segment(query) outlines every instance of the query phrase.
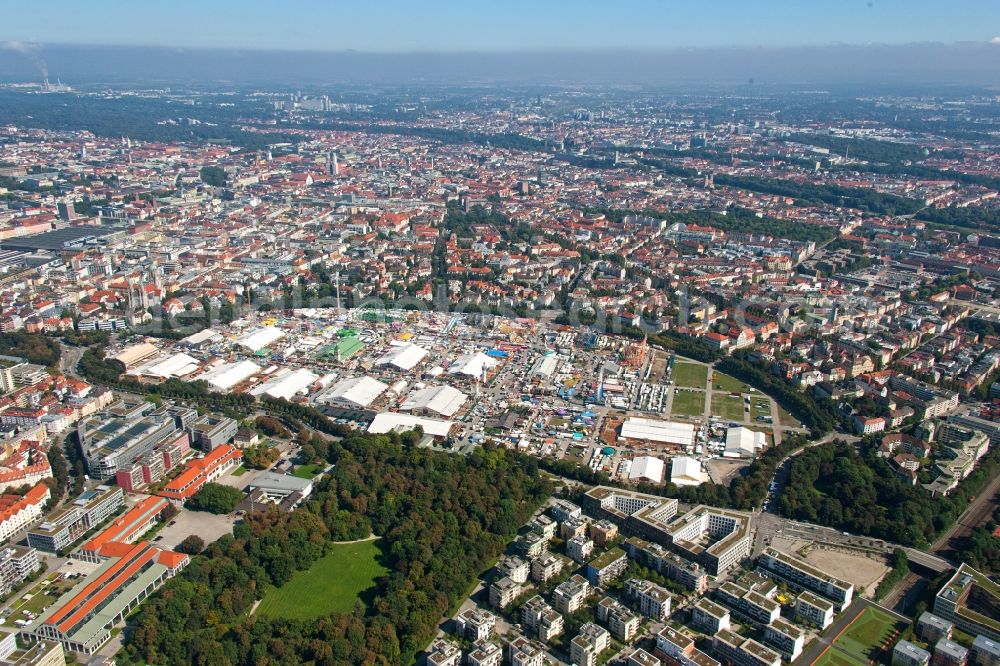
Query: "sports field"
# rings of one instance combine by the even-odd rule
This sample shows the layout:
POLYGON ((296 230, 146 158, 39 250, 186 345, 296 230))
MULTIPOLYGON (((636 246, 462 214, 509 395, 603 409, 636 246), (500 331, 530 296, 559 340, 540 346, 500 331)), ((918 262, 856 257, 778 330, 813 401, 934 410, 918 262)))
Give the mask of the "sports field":
POLYGON ((712 397, 712 402, 711 407, 713 416, 717 416, 725 420, 742 422, 744 418, 744 408, 742 399, 731 397, 727 394, 714 393, 712 397))
POLYGON ((309 620, 318 618, 335 611, 346 612, 352 609, 359 594, 372 587, 374 580, 387 571, 375 560, 378 553, 375 540, 355 543, 335 545, 330 553, 314 563, 308 570, 295 573, 290 581, 279 588, 271 588, 267 591, 256 612, 261 615, 289 619, 309 620))
POLYGON ((672 414, 700 417, 704 415, 704 409, 706 396, 704 391, 692 391, 675 389, 673 399, 671 410, 672 414))
POLYGON ((707 384, 708 368, 705 366, 689 363, 684 363, 678 362, 674 364, 671 377, 675 385, 685 387, 705 389, 707 384))

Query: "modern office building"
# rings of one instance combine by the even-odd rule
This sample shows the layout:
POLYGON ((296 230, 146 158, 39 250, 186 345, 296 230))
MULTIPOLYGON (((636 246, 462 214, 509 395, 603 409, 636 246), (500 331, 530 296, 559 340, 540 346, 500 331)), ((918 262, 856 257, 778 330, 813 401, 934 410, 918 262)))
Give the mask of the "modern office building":
POLYGON ((63 596, 23 629, 22 636, 29 640, 59 641, 65 649, 88 655, 93 654, 111 638, 111 630, 168 579, 184 568, 189 560, 187 555, 161 549, 147 542, 132 544, 119 544, 117 551, 81 582, 63 596))
POLYGON ((210 414, 206 414, 198 418, 190 424, 189 429, 195 446, 205 452, 209 452, 220 446, 227 444, 233 439, 239 427, 238 422, 228 417, 210 414))
POLYGON ((984 636, 995 641, 1000 641, 1000 585, 995 583, 982 573, 963 563, 948 582, 943 586, 936 596, 933 610, 934 614, 945 620, 953 622, 955 626, 969 634, 984 636))
POLYGON ((70 504, 49 515, 43 522, 28 531, 28 545, 49 553, 58 553, 66 550, 75 542, 90 530, 98 526, 124 506, 124 491, 119 487, 102 486, 86 491, 70 504))
POLYGON ((119 470, 128 469, 161 445, 186 436, 178 423, 177 415, 166 407, 158 407, 143 400, 127 400, 121 399, 111 404, 105 411, 78 422, 77 433, 90 476, 100 480, 112 479, 119 470))
POLYGON ((796 589, 812 591, 833 601, 838 612, 847 606, 852 602, 854 589, 851 583, 838 579, 810 565, 804 561, 771 548, 766 548, 758 560, 759 570, 766 575, 776 577, 796 589))

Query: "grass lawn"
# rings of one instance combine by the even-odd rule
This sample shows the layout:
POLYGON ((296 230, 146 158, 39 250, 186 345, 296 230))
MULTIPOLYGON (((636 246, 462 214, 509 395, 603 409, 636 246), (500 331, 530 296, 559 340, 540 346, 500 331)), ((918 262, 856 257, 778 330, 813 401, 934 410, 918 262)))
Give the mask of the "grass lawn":
POLYGON ((834 644, 836 648, 866 663, 871 659, 876 658, 886 644, 898 635, 896 620, 891 616, 879 610, 869 607, 863 611, 834 644))
MULTIPOLYGON (((17 601, 11 604, 12 611, 8 618, 3 622, 3 626, 15 626, 15 620, 28 620, 23 611, 31 612, 37 614, 41 612, 43 608, 52 604, 65 592, 72 588, 79 581, 75 580, 68 581, 58 580, 43 587, 40 580, 31 587, 20 591, 16 594, 17 601), (31 595, 30 600, 24 601, 23 597, 31 595)), ((55 579, 58 575, 50 575, 48 579, 55 579)))
POLYGON ((316 562, 306 571, 296 572, 290 581, 279 588, 268 589, 257 610, 260 615, 297 620, 312 620, 335 611, 349 612, 360 594, 373 586, 374 580, 384 574, 386 570, 375 560, 378 553, 375 540, 356 543, 335 545, 330 553, 316 562))
POLYGON ((778 415, 782 426, 797 427, 801 426, 801 423, 785 409, 779 405, 778 408, 778 415))
POLYGON ((306 479, 311 479, 324 469, 324 465, 314 464, 308 464, 297 466, 291 474, 296 477, 306 479))
POLYGON ((729 395, 715 393, 712 397, 712 415, 717 416, 725 420, 743 422, 744 416, 743 399, 730 397, 729 395))
POLYGON ((749 393, 751 387, 735 378, 726 374, 717 371, 713 373, 713 389, 717 391, 721 391, 737 393, 749 393))
POLYGON ((672 371, 672 381, 678 386, 693 388, 705 389, 707 385, 708 367, 690 363, 681 363, 679 362, 674 364, 672 371))
POLYGON ((830 647, 812 666, 868 666, 868 660, 863 660, 849 656, 835 648, 830 647))
POLYGON ((240 476, 244 475, 247 471, 245 467, 241 465, 235 470, 232 473, 233 476, 240 476))
POLYGON ((676 414, 700 417, 704 415, 705 395, 705 391, 697 391, 679 390, 675 389, 672 404, 671 413, 676 414))

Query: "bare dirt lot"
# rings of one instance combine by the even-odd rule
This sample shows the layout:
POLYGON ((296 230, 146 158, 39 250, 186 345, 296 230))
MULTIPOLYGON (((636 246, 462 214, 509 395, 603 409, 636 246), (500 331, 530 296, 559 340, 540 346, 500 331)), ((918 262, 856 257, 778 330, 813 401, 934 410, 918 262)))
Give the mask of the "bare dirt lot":
POLYGON ((716 458, 710 460, 705 463, 705 467, 713 483, 728 485, 731 479, 737 475, 739 471, 750 464, 749 461, 720 458, 716 458))
POLYGON ((889 571, 889 567, 882 561, 863 556, 859 554, 855 555, 843 552, 813 548, 806 558, 809 563, 837 578, 853 583, 856 589, 864 588, 868 593, 873 592, 878 582, 889 571))

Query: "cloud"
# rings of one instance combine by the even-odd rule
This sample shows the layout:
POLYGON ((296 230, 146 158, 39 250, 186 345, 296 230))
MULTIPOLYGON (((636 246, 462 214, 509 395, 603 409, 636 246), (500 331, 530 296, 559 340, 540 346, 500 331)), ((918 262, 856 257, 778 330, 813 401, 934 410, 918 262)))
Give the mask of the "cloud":
POLYGON ((36 42, 27 42, 15 40, 0 42, 0 50, 14 51, 23 55, 33 63, 38 69, 40 73, 44 78, 48 78, 48 67, 46 61, 38 54, 42 51, 43 46, 36 42))
POLYGON ((989 42, 991 44, 1000 45, 1000 36, 995 36, 997 37, 993 37, 989 42))

